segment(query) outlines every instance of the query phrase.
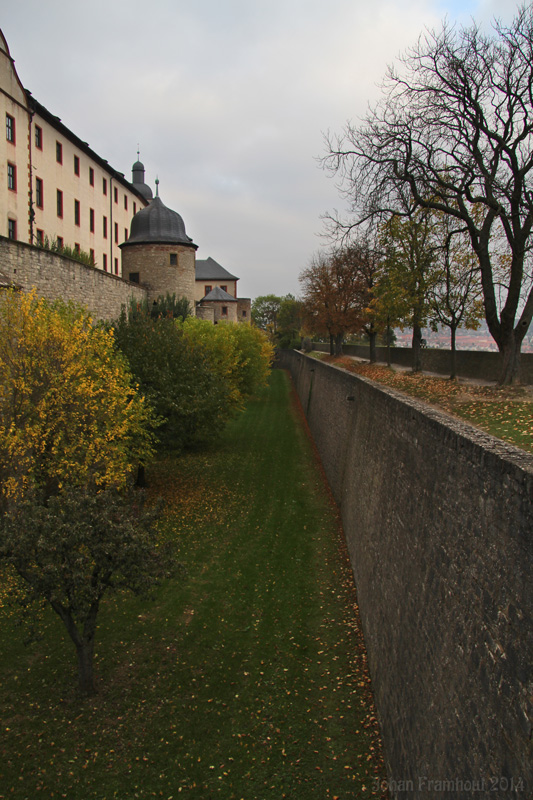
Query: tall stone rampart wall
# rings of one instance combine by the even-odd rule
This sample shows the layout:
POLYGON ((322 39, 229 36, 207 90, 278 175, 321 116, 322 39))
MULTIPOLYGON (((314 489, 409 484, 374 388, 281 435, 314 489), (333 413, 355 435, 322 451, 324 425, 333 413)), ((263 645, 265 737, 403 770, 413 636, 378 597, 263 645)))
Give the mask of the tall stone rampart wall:
POLYGON ((413 399, 293 351, 279 352, 278 365, 290 371, 342 517, 352 563, 386 754, 389 787, 393 798, 522 798, 533 796, 532 714, 531 702, 533 649, 532 645, 533 457, 413 399))
MULTIPOLYGON (((498 352, 480 351, 467 351, 461 350, 456 352, 457 364, 457 374, 461 377, 493 381, 498 381, 501 370, 501 357, 498 352)), ((421 353, 422 369, 429 372, 435 372, 446 376, 450 374, 451 366, 451 351, 446 349, 424 348, 421 353)), ((412 367, 412 349, 405 347, 390 347, 391 363, 407 367, 412 367)), ((526 384, 533 384, 533 353, 521 353, 521 383, 526 384)), ((350 355, 369 360, 369 346, 344 344, 343 351, 346 355, 350 355)), ((377 347, 377 361, 387 363, 387 347, 377 347)), ((314 349, 324 352, 329 352, 329 344, 319 343, 313 343, 314 349)))
POLYGON ((39 295, 51 300, 61 297, 66 300, 71 300, 85 304, 96 318, 112 320, 118 317, 123 305, 128 305, 131 298, 141 301, 147 296, 146 291, 142 286, 130 283, 108 273, 34 246, 0 237, 0 271, 15 284, 20 285, 24 291, 29 291, 34 287, 39 295))

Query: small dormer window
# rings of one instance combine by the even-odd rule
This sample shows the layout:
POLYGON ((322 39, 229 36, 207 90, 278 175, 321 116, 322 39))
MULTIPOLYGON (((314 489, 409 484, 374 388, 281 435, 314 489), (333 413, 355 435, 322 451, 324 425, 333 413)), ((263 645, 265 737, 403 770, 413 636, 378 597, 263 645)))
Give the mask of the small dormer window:
POLYGON ((178 261, 177 258, 177 254, 175 253, 171 253, 169 254, 170 258, 170 265, 173 266, 177 266, 178 261))

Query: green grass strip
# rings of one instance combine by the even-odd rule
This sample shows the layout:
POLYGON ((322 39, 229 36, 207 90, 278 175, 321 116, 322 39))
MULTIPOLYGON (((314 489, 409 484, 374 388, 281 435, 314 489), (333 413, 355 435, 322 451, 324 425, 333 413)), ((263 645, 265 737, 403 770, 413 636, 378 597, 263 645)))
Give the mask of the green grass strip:
POLYGON ((339 524, 285 374, 274 371, 270 386, 225 432, 222 442, 209 449, 161 461, 149 472, 150 492, 164 497, 168 505, 164 521, 169 536, 177 536, 185 573, 163 586, 149 603, 124 596, 112 599, 102 608, 97 645, 98 696, 86 701, 77 696, 74 652, 53 615, 45 615, 44 638, 26 649, 8 609, 1 609, 0 647, 2 728, 0 798, 66 798, 70 800, 152 798, 232 798, 250 800, 287 797, 296 800, 382 796, 378 778, 385 774, 350 566, 339 524))

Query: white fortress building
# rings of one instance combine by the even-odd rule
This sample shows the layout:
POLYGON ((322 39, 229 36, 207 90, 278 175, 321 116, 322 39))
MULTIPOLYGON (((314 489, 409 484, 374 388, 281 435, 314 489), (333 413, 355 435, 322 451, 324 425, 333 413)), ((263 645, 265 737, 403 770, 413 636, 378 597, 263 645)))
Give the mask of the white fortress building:
MULTIPOLYGON (((0 237, 39 248, 49 242, 89 254, 94 268, 145 289, 150 301, 167 292, 186 297, 198 315, 215 321, 250 321, 250 299, 237 297, 237 278, 211 258, 196 262, 196 246, 187 235, 182 217, 167 207, 145 182, 145 166, 138 160, 133 164, 131 182, 64 125, 60 119, 38 102, 20 81, 5 38, 0 30, 0 119, 5 119, 5 136, 0 135, 0 237)), ((5 258, 1 260, 4 284, 20 283, 22 289, 31 288, 10 274, 5 258)))

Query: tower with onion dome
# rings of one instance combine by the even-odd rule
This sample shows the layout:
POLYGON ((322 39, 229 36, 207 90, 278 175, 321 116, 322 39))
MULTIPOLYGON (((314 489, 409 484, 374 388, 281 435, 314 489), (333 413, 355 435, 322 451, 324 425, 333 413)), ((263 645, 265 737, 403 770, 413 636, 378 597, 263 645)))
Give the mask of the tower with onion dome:
POLYGON ((159 196, 158 185, 160 181, 156 180, 156 195, 152 200, 150 187, 144 183, 144 165, 138 160, 133 167, 133 183, 138 190, 142 187, 144 196, 150 201, 148 205, 136 213, 132 219, 129 238, 120 245, 122 252, 122 274, 125 279, 146 286, 150 303, 155 301, 160 295, 175 294, 177 298, 186 297, 194 310, 195 304, 195 254, 198 247, 187 234, 182 217, 176 212, 165 206, 159 196))

